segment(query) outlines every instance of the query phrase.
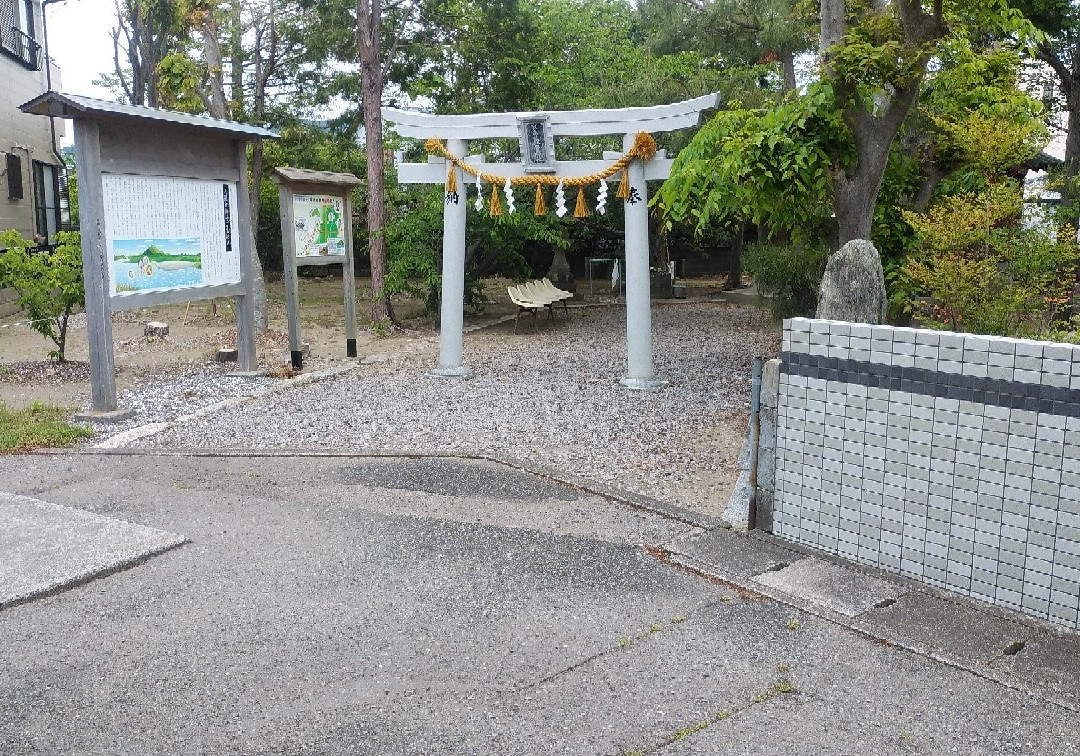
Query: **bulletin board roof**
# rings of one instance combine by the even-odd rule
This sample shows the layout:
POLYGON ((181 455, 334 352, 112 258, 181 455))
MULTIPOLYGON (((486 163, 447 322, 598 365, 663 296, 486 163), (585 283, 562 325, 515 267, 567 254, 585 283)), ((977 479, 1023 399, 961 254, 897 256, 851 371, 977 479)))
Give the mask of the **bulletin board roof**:
POLYGON ((358 186, 364 183, 362 179, 350 173, 334 172, 284 167, 277 167, 274 171, 274 180, 280 183, 301 184, 348 187, 358 186))
POLYGON ((77 119, 131 119, 158 122, 191 127, 250 140, 263 138, 278 139, 280 135, 269 129, 232 121, 156 108, 112 102, 84 96, 48 91, 20 106, 20 110, 27 113, 48 116, 77 119))

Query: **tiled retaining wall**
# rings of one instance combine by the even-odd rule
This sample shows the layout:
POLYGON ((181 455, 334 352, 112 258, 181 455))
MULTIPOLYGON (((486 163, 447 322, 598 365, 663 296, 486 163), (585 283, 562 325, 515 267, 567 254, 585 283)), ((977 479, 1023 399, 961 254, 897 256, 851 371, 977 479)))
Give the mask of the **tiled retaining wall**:
POLYGON ((778 390, 774 493, 770 523, 776 535, 1080 630, 1080 349, 1069 345, 807 319, 785 321, 778 390))

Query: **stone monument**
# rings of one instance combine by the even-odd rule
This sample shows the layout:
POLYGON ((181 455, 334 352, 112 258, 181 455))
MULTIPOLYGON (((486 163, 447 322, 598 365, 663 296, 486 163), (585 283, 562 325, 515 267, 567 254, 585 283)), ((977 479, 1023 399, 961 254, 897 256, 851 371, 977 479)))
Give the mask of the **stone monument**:
POLYGON ((881 324, 885 319, 887 303, 883 271, 879 253, 870 241, 858 239, 848 242, 829 257, 821 284, 816 317, 822 319, 872 324, 881 324))

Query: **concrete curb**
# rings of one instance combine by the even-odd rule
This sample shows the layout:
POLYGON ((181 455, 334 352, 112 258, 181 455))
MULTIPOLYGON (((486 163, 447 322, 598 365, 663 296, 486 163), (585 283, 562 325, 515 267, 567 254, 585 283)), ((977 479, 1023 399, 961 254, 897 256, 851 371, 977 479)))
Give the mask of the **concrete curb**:
MULTIPOLYGON (((844 628, 861 637, 893 647, 972 674, 1014 690, 1045 700, 1072 712, 1080 713, 1080 705, 1048 692, 1046 688, 1016 675, 1008 674, 976 659, 936 648, 926 643, 920 643, 881 633, 865 620, 873 610, 851 617, 752 579, 717 570, 716 566, 665 548, 666 557, 674 564, 702 577, 717 579, 745 591, 774 601, 844 628)), ((1021 627, 1035 628, 1048 637, 1061 637, 1064 631, 1056 626, 997 606, 987 605, 931 587, 919 582, 853 563, 830 554, 787 542, 769 534, 757 532, 751 534, 732 531, 730 537, 752 539, 790 552, 795 561, 810 557, 908 589, 908 593, 919 593, 958 607, 973 608, 995 621, 1011 623, 1021 627)))

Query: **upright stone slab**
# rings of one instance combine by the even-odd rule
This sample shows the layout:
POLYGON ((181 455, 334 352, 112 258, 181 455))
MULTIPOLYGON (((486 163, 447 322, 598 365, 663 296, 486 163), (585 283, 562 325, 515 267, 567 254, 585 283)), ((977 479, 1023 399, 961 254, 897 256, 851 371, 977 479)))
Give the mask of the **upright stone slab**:
POLYGON ((880 256, 873 244, 867 240, 851 240, 829 257, 821 286, 816 317, 820 319, 873 324, 879 324, 884 321, 887 308, 887 299, 880 256))

